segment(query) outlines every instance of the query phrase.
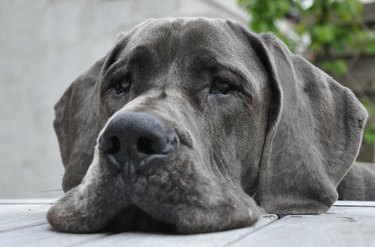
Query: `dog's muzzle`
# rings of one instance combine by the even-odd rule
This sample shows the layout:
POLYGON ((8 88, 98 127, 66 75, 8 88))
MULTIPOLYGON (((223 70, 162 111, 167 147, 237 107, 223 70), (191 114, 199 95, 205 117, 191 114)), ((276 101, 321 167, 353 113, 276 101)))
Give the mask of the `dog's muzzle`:
POLYGON ((125 166, 131 165, 136 170, 140 170, 144 168, 154 160, 164 159, 175 149, 179 142, 175 131, 171 128, 161 119, 149 113, 139 112, 125 112, 117 115, 109 122, 104 132, 100 137, 98 146, 101 157, 105 159, 109 165, 118 170, 123 170, 125 166))

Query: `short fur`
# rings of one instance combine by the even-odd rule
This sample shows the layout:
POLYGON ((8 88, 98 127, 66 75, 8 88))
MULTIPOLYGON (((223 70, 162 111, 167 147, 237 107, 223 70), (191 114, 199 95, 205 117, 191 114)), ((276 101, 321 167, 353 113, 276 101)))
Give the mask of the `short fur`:
POLYGON ((292 54, 282 42, 272 34, 254 34, 234 22, 218 19, 194 18, 171 18, 146 21, 121 37, 112 50, 72 84, 56 105, 55 127, 65 168, 63 187, 67 193, 48 211, 48 220, 56 230, 70 232, 93 232, 109 228, 120 230, 148 230, 163 229, 180 233, 208 232, 247 226, 255 223, 259 216, 257 203, 271 213, 282 214, 323 213, 337 200, 336 187, 351 167, 358 152, 367 113, 351 91, 299 56, 292 54), (97 150, 96 142, 111 121, 123 112, 143 112, 157 117, 177 133, 179 141, 176 150, 160 162, 136 173, 132 162, 125 164, 127 173, 113 169, 97 150), (129 93, 120 97, 113 93, 113 83, 122 79, 130 70, 132 75, 132 84, 129 93), (209 93, 213 82, 219 77, 235 85, 235 89, 225 94, 209 93))

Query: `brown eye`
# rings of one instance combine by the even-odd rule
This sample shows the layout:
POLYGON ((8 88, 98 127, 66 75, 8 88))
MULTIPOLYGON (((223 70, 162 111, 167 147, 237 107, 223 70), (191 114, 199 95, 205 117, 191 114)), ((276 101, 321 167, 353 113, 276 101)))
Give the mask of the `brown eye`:
POLYGON ((114 88, 116 92, 116 94, 120 95, 125 93, 129 92, 131 85, 131 80, 130 76, 126 76, 126 77, 122 79, 118 82, 115 84, 114 88))
POLYGON ((230 91, 234 89, 234 87, 226 81, 222 79, 216 78, 214 81, 212 86, 211 87, 209 92, 212 94, 226 94, 230 91))

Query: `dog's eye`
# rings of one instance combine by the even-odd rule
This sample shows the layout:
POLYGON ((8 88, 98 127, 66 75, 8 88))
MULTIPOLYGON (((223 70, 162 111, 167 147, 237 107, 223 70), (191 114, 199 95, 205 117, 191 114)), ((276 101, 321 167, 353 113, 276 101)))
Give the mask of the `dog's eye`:
POLYGON ((131 79, 129 75, 124 78, 118 81, 114 86, 114 88, 116 92, 116 94, 120 95, 125 93, 129 92, 130 88, 132 83, 131 84, 131 79))
POLYGON ((211 87, 209 92, 212 94, 226 94, 230 91, 234 89, 233 85, 230 84, 226 81, 222 79, 218 78, 216 78, 213 83, 211 87))

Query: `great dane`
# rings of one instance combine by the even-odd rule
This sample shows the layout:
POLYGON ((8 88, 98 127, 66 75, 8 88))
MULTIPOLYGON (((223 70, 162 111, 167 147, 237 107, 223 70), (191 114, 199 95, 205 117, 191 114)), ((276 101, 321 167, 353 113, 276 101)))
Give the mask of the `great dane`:
POLYGON ((367 112, 351 91, 299 56, 292 54, 284 44, 272 34, 256 34, 229 20, 198 18, 169 18, 147 20, 121 36, 113 48, 70 86, 55 106, 56 116, 54 124, 65 169, 63 188, 66 193, 48 212, 48 221, 56 230, 68 232, 94 232, 107 229, 123 231, 132 230, 169 231, 179 233, 195 233, 217 231, 253 225, 260 216, 259 206, 272 214, 314 214, 326 212, 338 198, 337 186, 352 166, 357 155, 367 112))

